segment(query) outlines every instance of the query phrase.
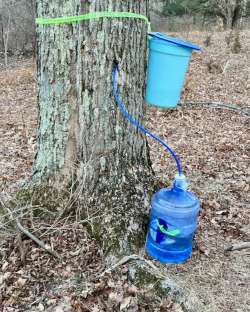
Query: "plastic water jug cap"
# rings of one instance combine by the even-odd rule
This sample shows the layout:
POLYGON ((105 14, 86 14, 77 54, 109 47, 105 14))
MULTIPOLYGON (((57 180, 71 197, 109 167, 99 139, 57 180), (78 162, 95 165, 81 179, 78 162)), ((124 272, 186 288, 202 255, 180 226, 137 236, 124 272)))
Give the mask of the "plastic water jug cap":
POLYGON ((184 174, 179 174, 178 172, 175 176, 174 185, 176 187, 183 190, 184 191, 186 191, 188 187, 188 183, 186 178, 184 174))
POLYGON ((161 33, 157 32, 151 32, 150 31, 149 36, 159 39, 163 41, 166 41, 180 46, 194 50, 200 51, 201 49, 200 47, 189 42, 185 41, 182 40, 177 38, 171 37, 161 33))

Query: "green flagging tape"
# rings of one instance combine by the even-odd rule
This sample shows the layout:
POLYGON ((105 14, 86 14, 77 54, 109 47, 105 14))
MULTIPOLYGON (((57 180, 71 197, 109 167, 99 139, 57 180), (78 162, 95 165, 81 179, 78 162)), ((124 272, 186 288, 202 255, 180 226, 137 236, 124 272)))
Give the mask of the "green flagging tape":
POLYGON ((180 234, 180 230, 177 229, 170 231, 165 230, 165 229, 163 225, 160 225, 159 221, 157 219, 157 225, 159 229, 163 234, 174 237, 180 234))
POLYGON ((118 12, 104 11, 102 12, 92 12, 87 14, 76 16, 61 17, 55 18, 36 18, 35 22, 39 25, 52 25, 69 24, 87 20, 105 18, 128 18, 139 19, 143 20, 147 23, 149 32, 151 29, 150 23, 148 19, 145 15, 127 12, 118 12))

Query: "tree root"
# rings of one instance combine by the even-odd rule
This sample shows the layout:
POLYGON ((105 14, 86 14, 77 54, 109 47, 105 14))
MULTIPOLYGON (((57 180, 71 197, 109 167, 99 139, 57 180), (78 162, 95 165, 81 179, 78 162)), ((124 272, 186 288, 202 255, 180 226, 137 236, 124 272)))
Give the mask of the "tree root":
POLYGON ((129 273, 130 280, 139 288, 145 288, 149 291, 153 291, 154 295, 159 297, 162 299, 170 298, 174 302, 180 305, 180 309, 177 311, 188 312, 205 312, 205 306, 200 301, 195 294, 191 293, 187 290, 182 288, 173 280, 166 276, 166 273, 150 261, 136 254, 131 254, 133 255, 123 257, 123 258, 103 272, 101 276, 116 270, 121 266, 130 262, 135 262, 128 265, 129 273))
MULTIPOLYGON (((148 265, 149 267, 157 272, 160 270, 150 261, 144 258, 139 256, 140 255, 132 254, 134 255, 126 256, 124 257, 115 264, 106 270, 100 275, 102 276, 106 274, 106 273, 110 273, 116 269, 120 266, 121 266, 129 262, 134 260, 141 261, 148 265)), ((159 276, 164 277, 166 276, 159 274, 159 276)))
POLYGON ((241 107, 234 105, 224 103, 216 102, 185 102, 183 103, 179 103, 179 106, 182 107, 189 107, 204 106, 209 108, 222 109, 226 109, 234 111, 242 114, 248 117, 250 117, 250 111, 249 113, 250 107, 250 106, 241 107))

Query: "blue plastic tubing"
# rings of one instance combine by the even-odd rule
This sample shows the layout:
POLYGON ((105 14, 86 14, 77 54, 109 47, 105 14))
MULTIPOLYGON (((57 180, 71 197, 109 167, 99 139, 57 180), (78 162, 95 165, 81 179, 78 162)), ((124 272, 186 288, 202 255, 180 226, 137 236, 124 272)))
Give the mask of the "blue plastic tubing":
POLYGON ((176 155, 172 149, 161 139, 146 129, 141 125, 134 119, 132 118, 126 110, 122 103, 121 99, 120 99, 118 94, 117 87, 116 78, 118 70, 118 64, 114 64, 114 66, 112 74, 112 80, 113 94, 116 102, 119 108, 123 115, 126 119, 143 133, 147 135, 161 144, 173 158, 176 164, 179 175, 183 174, 182 173, 181 165, 176 155))

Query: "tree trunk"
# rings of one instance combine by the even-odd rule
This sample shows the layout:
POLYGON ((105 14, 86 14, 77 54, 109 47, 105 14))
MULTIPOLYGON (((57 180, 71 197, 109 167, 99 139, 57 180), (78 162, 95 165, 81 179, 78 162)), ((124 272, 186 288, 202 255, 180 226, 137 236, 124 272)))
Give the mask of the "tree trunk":
POLYGON ((236 4, 233 16, 232 23, 232 29, 238 28, 238 29, 242 27, 243 19, 243 18, 245 15, 246 14, 247 2, 246 0, 236 0, 236 4))
MULTIPOLYGON (((147 26, 144 21, 133 19, 104 18, 99 20, 86 21, 69 25, 38 26, 38 141, 37 152, 33 166, 33 182, 37 184, 48 184, 68 186, 73 184, 77 186, 75 193, 82 203, 82 212, 86 215, 98 214, 99 218, 92 220, 91 225, 94 234, 102 240, 104 250, 117 254, 133 251, 142 245, 144 238, 146 215, 148 208, 148 196, 152 188, 152 172, 146 139, 122 117, 113 99, 111 80, 112 69, 116 61, 119 65, 119 91, 123 102, 134 117, 142 123, 145 110, 144 101, 147 49, 147 26)), ((77 15, 95 11, 126 11, 148 15, 148 0, 102 1, 58 0, 37 0, 37 16, 42 17, 53 17, 77 15)))
POLYGON ((226 30, 234 29, 240 27, 242 22, 242 18, 245 14, 246 10, 246 5, 247 1, 245 0, 213 0, 212 3, 215 7, 217 11, 217 15, 222 18, 225 31, 226 30))

